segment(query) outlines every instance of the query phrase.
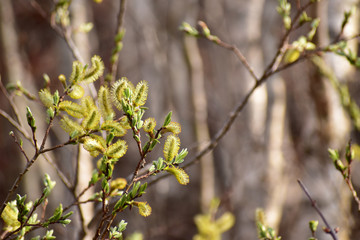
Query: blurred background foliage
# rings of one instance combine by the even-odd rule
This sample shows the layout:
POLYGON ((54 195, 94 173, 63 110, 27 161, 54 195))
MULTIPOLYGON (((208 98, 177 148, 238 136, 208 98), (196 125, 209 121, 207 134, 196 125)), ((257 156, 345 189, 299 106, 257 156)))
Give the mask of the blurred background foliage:
MULTIPOLYGON (((191 183, 184 187, 172 179, 161 180, 147 189, 146 200, 153 208, 153 214, 148 219, 126 211, 122 217, 128 220, 127 233, 140 231, 146 239, 190 239, 198 233, 194 219, 197 214, 207 212, 211 199, 217 196, 221 201, 218 211, 219 217, 226 212, 234 213, 235 226, 223 235, 223 239, 255 239, 257 235, 255 220, 255 210, 260 207, 264 209, 268 225, 275 229, 283 239, 300 240, 309 238, 308 221, 318 218, 296 182, 299 177, 307 186, 332 225, 340 227, 339 240, 360 239, 360 217, 357 207, 327 153, 327 148, 344 149, 349 139, 359 144, 360 136, 342 107, 338 92, 311 61, 303 61, 273 77, 257 90, 226 136, 213 151, 205 156, 200 163, 187 168, 191 183)), ((241 100, 253 84, 253 80, 233 54, 205 40, 186 36, 178 28, 184 20, 194 26, 199 19, 205 21, 214 35, 237 46, 241 50, 256 73, 261 74, 277 50, 284 30, 282 20, 276 10, 278 0, 155 0, 150 1, 128 0, 124 22, 125 34, 119 58, 117 79, 125 75, 134 84, 144 79, 149 82, 148 114, 163 119, 169 111, 173 110, 173 119, 182 125, 182 146, 188 148, 192 156, 217 132, 236 103, 241 100)), ((62 86, 57 79, 59 74, 69 75, 74 58, 63 40, 32 5, 32 1, 18 0, 1 0, 0 73, 4 84, 20 82, 35 96, 44 83, 43 73, 50 75, 52 91, 62 86)), ((104 60, 105 67, 109 68, 117 17, 120 1, 106 0, 99 4, 89 0, 73 0, 70 15, 74 33, 74 41, 86 63, 96 53, 104 60), (82 23, 93 22, 93 29, 87 34, 80 31, 82 23)), ((313 5, 308 12, 309 16, 322 19, 313 41, 319 46, 325 46, 333 41, 340 31, 344 13, 360 1, 323 0, 313 5)), ((23 166, 24 160, 8 134, 13 128, 4 118, 0 118, 0 201, 4 199, 10 186, 23 166)), ((53 168, 41 159, 27 176, 21 191, 28 193, 30 199, 39 196, 41 176, 47 171, 58 183, 56 192, 51 195, 55 208, 60 200, 66 204, 73 200, 59 181, 53 168)), ((350 94, 355 102, 360 103, 359 72, 345 60, 333 54, 320 55, 341 84, 348 85, 350 94)), ((52 156, 67 175, 73 176, 75 167, 72 160, 78 152, 76 148, 69 146, 53 152, 52 156)), ((136 145, 129 144, 129 150, 117 171, 118 176, 127 177, 135 167, 136 145)), ((21 111, 20 115, 25 117, 25 106, 30 105, 38 122, 45 118, 44 107, 16 96, 15 101, 21 111)), ((56 226, 58 239, 76 239, 79 224, 74 215, 72 227, 56 226)), ((355 12, 343 34, 354 35, 359 33, 359 13, 355 12)), ((85 187, 95 160, 87 158, 81 167, 85 187)), ((51 132, 51 145, 66 140, 66 132, 51 132)), ((52 1, 38 0, 38 4, 49 14, 55 5, 52 1)), ((0 93, 0 109, 10 111, 7 99, 0 93)), ((360 178, 354 174, 354 187, 359 190, 360 178)), ((330 239, 325 233, 318 232, 317 239, 330 239)), ((155 151, 148 156, 155 160, 161 153, 155 151)), ((293 41, 308 30, 291 35, 293 41)), ((349 43, 358 52, 358 40, 349 43)), ((90 206, 88 210, 90 218, 96 206, 90 206)), ((359 164, 355 163, 353 171, 359 172, 359 164)), ((289 1, 294 7, 299 1, 289 1)))

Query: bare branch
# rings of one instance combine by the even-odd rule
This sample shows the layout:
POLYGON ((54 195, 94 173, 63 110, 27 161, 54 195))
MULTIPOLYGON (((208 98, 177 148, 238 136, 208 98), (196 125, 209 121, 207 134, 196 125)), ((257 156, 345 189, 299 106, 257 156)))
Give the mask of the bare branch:
POLYGON ((336 234, 333 229, 327 221, 325 217, 321 211, 318 207, 316 201, 312 199, 312 198, 309 192, 305 186, 299 178, 297 181, 304 192, 310 201, 312 206, 316 211, 319 215, 323 221, 327 228, 326 231, 327 229, 326 233, 330 234, 334 240, 336 240, 338 239, 336 234))

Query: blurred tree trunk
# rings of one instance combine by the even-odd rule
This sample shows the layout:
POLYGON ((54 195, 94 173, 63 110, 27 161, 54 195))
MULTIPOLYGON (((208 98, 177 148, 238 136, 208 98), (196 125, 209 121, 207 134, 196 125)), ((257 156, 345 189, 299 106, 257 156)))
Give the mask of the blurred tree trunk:
MULTIPOLYGON (((93 168, 94 170, 93 157, 80 145, 79 145, 76 156, 72 157, 69 161, 74 161, 78 163, 77 167, 79 168, 77 173, 74 174, 77 182, 76 191, 78 195, 83 189, 87 187, 91 178, 93 168)), ((72 24, 73 28, 79 28, 83 24, 90 22, 93 22, 89 5, 85 0, 75 0, 72 4, 72 24)), ((94 203, 88 203, 80 206, 82 210, 82 216, 79 215, 80 219, 79 234, 79 239, 89 240, 92 239, 95 233, 95 229, 89 229, 86 227, 94 217, 94 203), (83 229, 86 232, 82 232, 83 229)), ((74 34, 74 41, 80 52, 82 57, 86 64, 90 64, 92 50, 89 37, 89 34, 79 32, 74 34)), ((85 91, 85 95, 92 96, 95 100, 97 93, 94 84, 89 84, 85 91)), ((93 188, 86 192, 81 198, 83 201, 90 198, 95 192, 93 188)), ((96 41, 96 36, 92 36, 93 40, 96 41)))
MULTIPOLYGON (((29 93, 36 95, 38 91, 37 84, 31 72, 25 67, 30 64, 26 53, 24 54, 20 48, 18 29, 12 1, 5 0, 0 2, 1 29, 2 57, 4 64, 4 72, 6 76, 6 82, 15 86, 20 83, 29 93)), ((58 191, 54 191, 49 197, 49 203, 48 208, 51 209, 57 206, 59 201, 61 202, 64 200, 62 192, 66 191, 52 166, 41 156, 32 167, 30 171, 26 174, 21 183, 21 191, 15 191, 20 194, 25 195, 21 192, 25 192, 29 201, 33 201, 41 196, 43 189, 42 179, 47 172, 58 184, 58 191)), ((12 92, 11 96, 18 112, 19 124, 26 129, 29 136, 31 136, 31 131, 26 120, 26 107, 29 106, 36 121, 36 137, 39 145, 43 139, 47 124, 42 120, 46 118, 42 106, 35 101, 27 99, 24 95, 18 96, 12 92)), ((6 160, 13 162, 12 167, 18 168, 16 174, 10 178, 6 179, 9 190, 18 174, 23 171, 26 164, 26 160, 17 147, 18 154, 6 160), (16 167, 20 165, 20 168, 16 167)), ((24 139, 22 135, 15 131, 16 138, 25 140, 23 147, 29 158, 33 157, 34 151, 34 146, 24 139)), ((15 142, 10 137, 7 132, 3 132, 2 138, 9 139, 9 143, 15 146, 15 142)), ((54 153, 47 153, 46 156, 53 162, 55 158, 54 153)), ((51 146, 51 140, 49 137, 46 146, 51 146)), ((11 116, 15 119, 18 119, 13 115, 11 116)), ((15 194, 12 198, 14 200, 15 194)))

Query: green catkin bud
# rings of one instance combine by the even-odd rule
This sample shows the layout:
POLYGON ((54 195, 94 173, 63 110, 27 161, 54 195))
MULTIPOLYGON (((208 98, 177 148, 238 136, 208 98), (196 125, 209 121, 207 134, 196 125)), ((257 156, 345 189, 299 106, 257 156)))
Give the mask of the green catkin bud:
POLYGON ((26 107, 27 114, 26 112, 27 121, 29 125, 32 129, 34 132, 36 128, 35 123, 35 118, 34 118, 32 113, 29 107, 26 107))
POLYGON ((169 135, 166 140, 164 145, 164 149, 163 151, 166 162, 171 163, 174 158, 178 153, 180 146, 180 141, 178 137, 174 135, 169 135))
POLYGON ((61 83, 64 88, 68 87, 67 86, 66 79, 65 75, 61 74, 58 76, 58 79, 61 83))
POLYGON ((79 99, 83 97, 84 96, 85 90, 80 85, 76 84, 74 85, 70 88, 69 95, 72 99, 79 99))
POLYGON ((312 233, 316 232, 318 225, 319 222, 314 220, 310 221, 309 222, 309 227, 312 233))

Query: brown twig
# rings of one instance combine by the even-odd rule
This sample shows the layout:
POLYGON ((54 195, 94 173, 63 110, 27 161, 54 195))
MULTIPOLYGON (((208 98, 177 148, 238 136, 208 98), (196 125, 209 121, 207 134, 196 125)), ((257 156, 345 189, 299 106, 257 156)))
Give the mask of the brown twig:
POLYGON ((28 140, 29 140, 31 143, 32 139, 28 134, 24 128, 18 123, 9 115, 4 111, 0 109, 0 115, 2 116, 12 125, 28 140))
POLYGON ((35 0, 30 0, 30 3, 32 6, 39 14, 41 16, 48 22, 52 29, 64 39, 70 50, 74 58, 79 61, 83 63, 84 63, 84 60, 79 50, 75 44, 71 37, 71 28, 68 27, 66 28, 62 26, 57 25, 55 21, 55 13, 51 13, 50 19, 46 12, 35 0))
MULTIPOLYGON (((289 37, 290 33, 294 31, 296 25, 292 25, 285 33, 281 41, 280 46, 277 52, 273 58, 265 69, 261 77, 258 78, 248 63, 245 57, 238 48, 231 44, 224 42, 217 37, 212 35, 206 35, 202 34, 201 36, 211 41, 228 50, 232 50, 242 63, 255 81, 255 83, 245 96, 245 97, 238 102, 233 109, 229 114, 223 125, 217 132, 213 138, 206 144, 204 148, 200 151, 184 165, 184 169, 196 163, 206 154, 211 151, 216 147, 218 143, 226 134, 229 130, 240 113, 244 108, 248 102, 250 98, 256 89, 269 79, 269 77, 281 71, 286 69, 295 63, 291 63, 280 66, 283 56, 287 50, 289 37)), ((294 17, 293 22, 297 21, 301 15, 302 12, 306 10, 313 2, 309 1, 309 2, 300 8, 298 10, 294 17)), ((171 174, 165 174, 149 182, 149 186, 150 185, 170 175, 171 174)))
MULTIPOLYGON (((116 31, 115 37, 122 33, 123 29, 123 25, 125 13, 126 5, 126 0, 120 0, 120 6, 118 15, 118 19, 116 31)), ((111 64, 110 69, 111 80, 115 80, 117 72, 118 64, 118 59, 117 55, 116 57, 113 56, 114 60, 111 64)), ((114 53, 112 54, 119 54, 119 51, 114 51, 114 53)), ((118 46, 115 46, 115 50, 117 47, 118 46)), ((114 44, 117 45, 117 43, 114 44)))
POLYGON ((312 199, 312 198, 309 192, 305 186, 299 178, 297 181, 300 186, 310 201, 312 206, 316 211, 323 221, 327 228, 326 231, 327 229, 326 233, 330 234, 334 240, 336 240, 338 239, 336 234, 332 227, 330 225, 327 221, 325 217, 321 211, 318 207, 316 201, 312 199))
POLYGON ((0 88, 6 98, 9 102, 12 109, 15 115, 16 119, 17 122, 21 124, 19 115, 16 105, 13 100, 9 95, 1 79, 1 75, 0 78, 0 88))
POLYGON ((31 162, 30 161, 29 157, 27 155, 22 146, 23 145, 19 143, 14 133, 12 131, 10 134, 11 138, 12 136, 16 144, 19 148, 22 154, 23 154, 26 159, 27 163, 31 162))
POLYGON ((33 164, 37 159, 40 156, 36 154, 35 154, 33 158, 29 161, 28 162, 25 168, 17 177, 13 185, 8 192, 8 193, 5 199, 0 208, 0 213, 2 213, 5 207, 7 202, 8 202, 15 191, 18 188, 21 181, 24 176, 29 170, 33 164))
POLYGON ((345 180, 345 181, 349 188, 352 194, 354 199, 358 205, 358 211, 360 211, 360 200, 354 187, 352 183, 351 176, 351 169, 353 161, 352 157, 352 151, 351 146, 352 148, 351 140, 349 140, 348 147, 347 155, 346 157, 348 165, 345 171, 347 171, 347 173, 343 172, 342 174, 345 180))
POLYGON ((227 43, 219 39, 217 42, 218 45, 233 52, 245 67, 248 71, 252 77, 255 81, 259 81, 259 79, 256 75, 254 71, 243 54, 241 52, 235 45, 227 43))

